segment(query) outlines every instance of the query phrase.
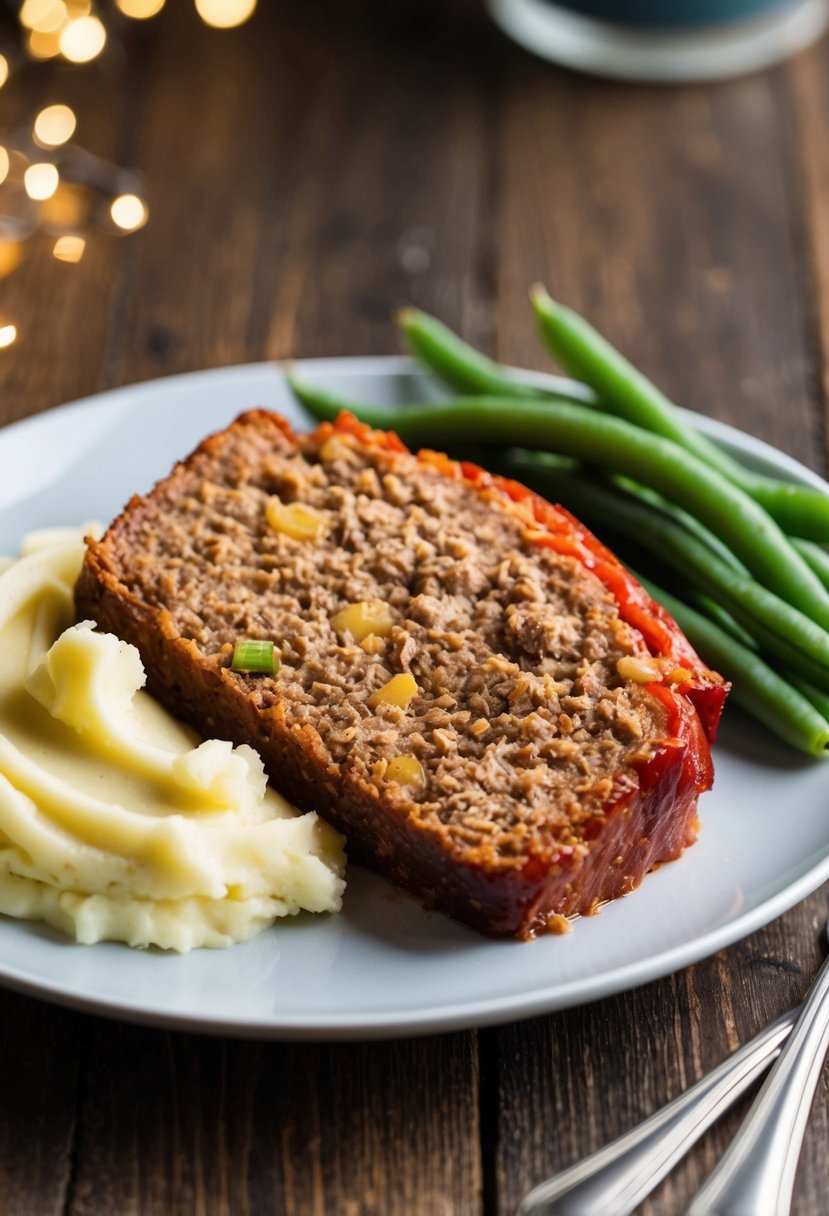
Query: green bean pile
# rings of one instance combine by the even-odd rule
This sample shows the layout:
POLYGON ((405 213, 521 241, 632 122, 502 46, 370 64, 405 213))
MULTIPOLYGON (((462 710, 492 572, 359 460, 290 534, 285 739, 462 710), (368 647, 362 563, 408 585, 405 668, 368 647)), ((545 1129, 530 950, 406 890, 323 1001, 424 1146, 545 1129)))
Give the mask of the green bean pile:
POLYGON ((449 387, 461 395, 439 403, 378 408, 345 401, 293 377, 291 383, 297 398, 317 420, 333 420, 343 408, 375 427, 395 430, 408 445, 443 448, 479 460, 492 470, 514 478, 567 507, 604 538, 682 592, 683 599, 642 578, 652 596, 667 608, 705 660, 733 683, 732 700, 789 744, 813 756, 825 756, 829 747, 829 552, 829 492, 749 472, 694 428, 671 401, 577 314, 553 301, 542 287, 535 287, 531 296, 541 339, 576 384, 552 388, 515 375, 468 345, 438 320, 410 307, 399 314, 398 322, 414 354, 449 387))

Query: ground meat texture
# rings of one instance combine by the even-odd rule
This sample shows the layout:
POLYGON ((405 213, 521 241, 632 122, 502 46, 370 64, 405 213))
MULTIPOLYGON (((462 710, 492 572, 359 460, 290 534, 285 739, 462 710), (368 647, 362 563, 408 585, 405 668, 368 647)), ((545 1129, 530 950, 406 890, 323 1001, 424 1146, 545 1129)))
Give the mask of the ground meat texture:
POLYGON ((531 542, 526 520, 491 489, 476 487, 440 466, 347 430, 297 437, 273 415, 255 410, 209 440, 145 497, 134 498, 100 543, 91 545, 77 591, 78 610, 139 647, 155 695, 202 731, 257 746, 275 784, 302 807, 316 809, 347 834, 351 852, 436 906, 488 932, 529 936, 556 914, 584 912, 635 886, 652 863, 676 855, 693 837, 697 787, 678 775, 669 799, 643 796, 641 776, 673 732, 665 704, 645 685, 619 676, 618 659, 648 653, 640 633, 622 619, 616 598, 581 561, 531 542), (273 640, 282 665, 274 677, 231 672, 232 646, 244 638, 273 640), (391 623, 361 640, 334 618, 361 601, 380 601, 391 623), (411 675, 417 690, 404 705, 371 701, 394 676, 411 675), (301 512, 311 531, 302 537, 273 525, 270 502, 301 512))

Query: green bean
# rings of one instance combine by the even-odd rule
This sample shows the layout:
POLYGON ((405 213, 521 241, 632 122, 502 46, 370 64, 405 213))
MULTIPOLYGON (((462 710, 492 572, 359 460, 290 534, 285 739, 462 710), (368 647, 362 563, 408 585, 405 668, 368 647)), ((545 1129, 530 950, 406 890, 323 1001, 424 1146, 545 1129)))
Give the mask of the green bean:
POLYGON ((567 372, 590 386, 607 409, 625 420, 671 440, 703 460, 761 504, 786 533, 818 541, 829 541, 829 494, 815 488, 760 475, 746 469, 685 420, 674 403, 628 361, 582 317, 551 299, 543 287, 537 285, 531 294, 541 338, 567 372))
POLYGON ((747 630, 743 629, 731 614, 713 598, 696 590, 693 595, 692 607, 696 604, 705 616, 748 649, 754 650, 758 649, 756 641, 747 630))
POLYGON ((396 429, 400 421, 410 409, 415 412, 425 407, 403 405, 399 407, 370 406, 345 398, 339 394, 309 383, 292 373, 287 376, 288 382, 295 396, 313 418, 319 421, 334 421, 343 410, 353 414, 371 426, 388 429, 396 429))
POLYGON ((821 715, 829 720, 829 694, 797 675, 792 675, 791 683, 817 710, 821 715))
POLYGON ((732 682, 731 698, 745 711, 789 744, 814 757, 824 757, 829 747, 829 722, 805 695, 790 685, 751 650, 741 645, 712 622, 646 579, 639 579, 651 596, 665 607, 707 663, 732 682))
MULTIPOLYGON (((501 471, 520 480, 532 476, 532 472, 578 474, 590 481, 601 476, 601 471, 580 464, 572 459, 547 453, 516 449, 507 454, 506 463, 495 458, 484 449, 476 456, 474 449, 466 445, 458 458, 486 463, 491 472, 501 471)), ((655 508, 664 515, 669 516, 709 546, 730 567, 744 575, 749 571, 720 538, 685 510, 668 501, 664 496, 627 477, 610 475, 601 479, 603 484, 613 486, 655 508)))
MULTIPOLYGON (((646 432, 629 423, 574 404, 484 397, 459 399, 448 404, 393 410, 371 407, 352 407, 357 416, 375 427, 394 429, 405 442, 431 446, 467 442, 548 450, 596 464, 647 485, 692 514, 718 534, 761 584, 829 630, 829 593, 762 508, 740 490, 672 441, 646 432)), ((335 418, 342 403, 293 379, 293 389, 315 418, 335 418)))
POLYGON ((551 474, 556 473, 580 475, 590 481, 602 477, 602 484, 616 487, 627 494, 639 499, 669 516, 712 548, 719 557, 735 570, 747 576, 747 568, 718 537, 685 510, 668 501, 664 496, 627 477, 610 475, 603 477, 600 470, 590 468, 570 458, 543 452, 514 449, 500 460, 487 450, 463 445, 447 453, 457 458, 484 464, 492 472, 501 472, 511 477, 526 480, 535 473, 551 474))
POLYGON ((825 587, 829 588, 829 553, 819 545, 814 542, 791 536, 789 541, 818 577, 825 587))
POLYGON ((415 355, 443 381, 452 388, 466 395, 484 395, 523 398, 544 398, 573 400, 584 403, 593 401, 592 390, 582 385, 571 393, 541 385, 528 384, 518 379, 499 364, 474 349, 439 320, 415 308, 406 307, 397 314, 397 321, 415 355))
POLYGON ((704 540, 652 506, 604 483, 561 471, 546 476, 514 459, 503 462, 506 468, 523 475, 526 484, 560 500, 588 523, 598 522, 600 532, 607 528, 639 545, 723 606, 743 629, 760 642, 762 650, 829 690, 829 634, 807 616, 722 560, 704 540))
POLYGON ((463 449, 459 458, 475 460, 486 464, 490 471, 503 472, 512 477, 526 480, 535 473, 549 473, 576 474, 590 482, 600 476, 602 484, 613 487, 647 504, 670 517, 705 543, 728 565, 743 575, 748 575, 747 568, 724 543, 721 539, 685 510, 668 501, 664 496, 627 477, 610 475, 602 477, 601 470, 593 469, 569 458, 518 449, 509 452, 505 462, 482 450, 478 457, 468 446, 463 449))
MULTIPOLYGON (((829 496, 821 490, 805 485, 780 481, 759 475, 753 475, 750 484, 747 473, 742 479, 742 486, 775 520, 783 531, 790 536, 802 537, 818 544, 829 543, 829 496)), ((736 478, 733 484, 741 484, 736 478)))
MULTIPOLYGON (((703 594, 695 591, 694 596, 706 617, 745 648, 757 653, 758 647, 756 642, 718 602, 703 594)), ((804 696, 827 721, 829 721, 829 692, 823 690, 796 673, 788 673, 788 682, 804 696)))
POLYGON ((663 514, 667 514, 688 531, 692 532, 733 569, 744 575, 749 573, 746 567, 717 535, 699 521, 695 516, 671 503, 662 496, 635 482, 628 478, 620 477, 610 477, 610 484, 618 486, 622 490, 649 504, 663 514))

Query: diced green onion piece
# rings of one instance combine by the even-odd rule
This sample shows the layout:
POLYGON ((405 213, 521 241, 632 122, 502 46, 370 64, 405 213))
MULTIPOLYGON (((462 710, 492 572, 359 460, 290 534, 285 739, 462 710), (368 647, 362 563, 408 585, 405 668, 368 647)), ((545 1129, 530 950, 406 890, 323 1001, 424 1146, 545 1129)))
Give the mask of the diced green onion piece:
POLYGON ((249 672, 267 674, 275 674, 279 666, 279 660, 274 654, 274 645, 273 641, 257 640, 246 640, 235 644, 231 665, 231 669, 238 672, 249 672))

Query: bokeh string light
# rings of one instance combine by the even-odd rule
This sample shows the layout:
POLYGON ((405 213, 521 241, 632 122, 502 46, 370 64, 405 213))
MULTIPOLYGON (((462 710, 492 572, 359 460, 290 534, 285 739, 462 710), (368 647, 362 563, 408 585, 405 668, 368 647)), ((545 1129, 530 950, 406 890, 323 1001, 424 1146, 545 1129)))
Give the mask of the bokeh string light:
POLYGON ((70 263, 78 263, 83 256, 86 246, 85 238, 78 235, 65 235, 58 238, 53 247, 52 252, 54 258, 60 261, 70 263))
POLYGON ((38 113, 33 125, 33 134, 35 142, 43 148, 55 148, 67 142, 73 136, 77 123, 76 116, 69 106, 62 104, 55 104, 46 107, 38 113))
POLYGON ((107 31, 102 21, 96 16, 91 14, 67 20, 60 30, 58 46, 60 54, 70 62, 80 64, 91 62, 101 54, 107 42, 107 31))
MULTIPOLYGON (((12 274, 25 259, 28 243, 35 236, 49 237, 52 258, 61 264, 76 265, 82 261, 95 227, 123 237, 144 228, 150 214, 142 175, 95 157, 73 141, 78 123, 74 110, 58 98, 13 132, 3 132, 0 141, 0 281, 12 274)), ((59 60, 82 68, 107 56, 108 50, 127 37, 130 25, 155 18, 165 7, 166 0, 22 0, 16 5, 21 35, 21 48, 3 47, 0 53, 0 90, 25 62, 59 60)), ((196 13, 207 26, 225 31, 246 23, 255 12, 258 0, 192 0, 196 13)), ((0 352, 12 346, 18 339, 18 327, 9 317, 0 317, 0 352)))
POLYGON ((126 193, 120 195, 113 200, 110 209, 110 214, 115 226, 126 232, 133 232, 144 226, 147 221, 148 215, 146 204, 138 195, 126 193))
POLYGON ((57 167, 53 164, 48 162, 29 164, 24 173, 24 188, 29 198, 35 201, 46 201, 54 195, 58 187, 60 179, 57 167))
POLYGON ((138 20, 144 20, 155 16, 164 6, 165 0, 116 0, 117 8, 127 17, 138 20))
MULTIPOLYGON (((166 0, 111 0, 107 7, 92 0, 23 0, 18 15, 29 54, 36 59, 62 57, 70 62, 79 64, 91 62, 105 50, 111 32, 118 34, 118 18, 134 21, 145 21, 158 15, 165 6, 166 0)), ((235 28, 247 22, 256 10, 258 0, 192 0, 196 11, 207 26, 222 29, 235 28)), ((0 64, 0 88, 3 82, 2 64, 0 64)))
POLYGON ((236 27, 249 19, 256 7, 256 0, 195 0, 195 6, 199 15, 205 23, 215 28, 226 29, 236 27))

